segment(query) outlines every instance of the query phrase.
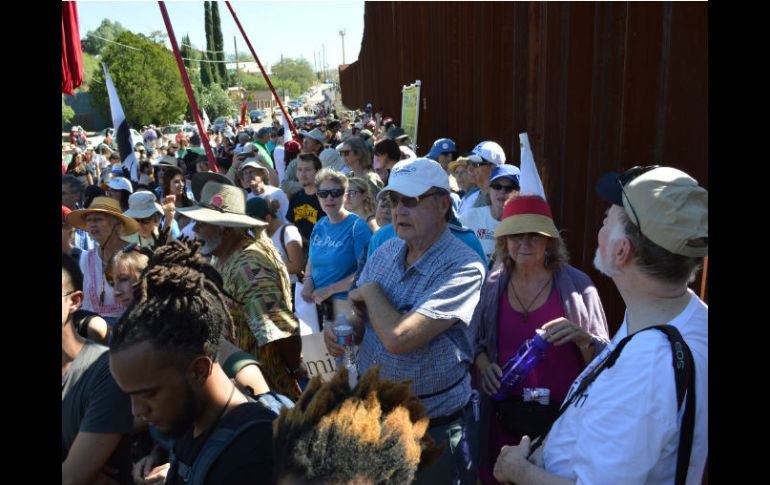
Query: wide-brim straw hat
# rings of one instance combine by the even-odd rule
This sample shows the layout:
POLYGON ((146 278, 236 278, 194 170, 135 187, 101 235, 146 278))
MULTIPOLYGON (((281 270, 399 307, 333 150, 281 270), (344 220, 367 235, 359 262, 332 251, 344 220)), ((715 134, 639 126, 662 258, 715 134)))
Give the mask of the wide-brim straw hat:
POLYGON ((560 238, 559 233, 553 221, 553 217, 547 202, 538 196, 530 195, 515 196, 507 202, 503 210, 501 223, 495 229, 495 237, 528 233, 537 233, 553 238, 560 238))
POLYGON ((175 209, 180 213, 194 220, 218 226, 245 228, 257 226, 267 226, 265 222, 250 217, 245 213, 246 199, 246 194, 244 190, 234 186, 214 181, 210 181, 202 187, 200 200, 196 206, 175 209))
POLYGON ((75 210, 66 216, 67 222, 77 228, 84 230, 88 230, 85 217, 90 214, 104 214, 113 216, 120 220, 123 226, 123 235, 129 235, 138 231, 139 225, 136 220, 123 214, 118 201, 108 197, 95 197, 88 208, 75 210))

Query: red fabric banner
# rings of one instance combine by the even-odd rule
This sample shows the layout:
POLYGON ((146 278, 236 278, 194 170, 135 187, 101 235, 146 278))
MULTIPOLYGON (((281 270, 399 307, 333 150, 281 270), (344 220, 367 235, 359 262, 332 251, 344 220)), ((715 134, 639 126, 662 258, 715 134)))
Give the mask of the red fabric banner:
POLYGON ((78 19, 76 2, 72 1, 64 1, 62 4, 62 91, 64 94, 73 95, 73 90, 81 85, 83 78, 83 67, 82 52, 79 33, 78 19))
POLYGON ((247 104, 245 101, 243 101, 241 111, 241 117, 240 122, 241 126, 245 126, 246 122, 246 118, 247 104))

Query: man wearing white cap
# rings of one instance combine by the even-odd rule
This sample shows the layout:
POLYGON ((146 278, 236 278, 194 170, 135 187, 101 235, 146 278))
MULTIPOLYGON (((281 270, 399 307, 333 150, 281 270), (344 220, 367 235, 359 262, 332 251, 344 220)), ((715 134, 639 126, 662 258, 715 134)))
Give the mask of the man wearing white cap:
POLYGON ((198 205, 176 210, 197 222, 194 229, 197 237, 205 243, 201 252, 215 256, 214 265, 222 276, 224 290, 235 299, 227 301, 236 329, 235 342, 240 349, 257 357, 263 365, 263 371, 271 388, 296 400, 301 391, 296 380, 305 376, 301 366, 301 342, 298 323, 292 312, 289 275, 278 251, 264 233, 266 223, 246 215, 246 194, 242 189, 211 180, 202 186, 198 205), (255 237, 248 235, 251 228, 255 237))
MULTIPOLYGON (((494 168, 505 163, 506 159, 505 153, 500 145, 491 141, 484 141, 476 145, 472 151, 472 155, 468 157, 470 170, 471 174, 476 178, 476 182, 479 188, 479 194, 471 207, 481 207, 490 205, 491 201, 489 197, 489 179, 494 168)), ((459 210, 464 212, 465 203, 459 210)))
MULTIPOLYGON (((447 226, 452 213, 447 174, 436 161, 424 158, 396 163, 390 175, 389 184, 381 190, 391 202, 393 221, 398 237, 386 241, 368 260, 357 282, 358 288, 350 292, 350 299, 365 322, 356 324, 360 348, 358 356, 358 370, 362 374, 375 365, 382 365, 381 376, 392 381, 411 380, 414 393, 426 407, 430 422, 428 432, 436 442, 445 444, 445 449, 438 462, 417 473, 415 484, 475 484, 478 472, 476 459, 478 424, 474 416, 469 368, 473 359, 473 335, 469 326, 486 271, 477 254, 451 234, 447 226)), ((331 355, 341 355, 342 351, 330 331, 325 330, 325 341, 331 355)))
POLYGON ((282 222, 287 222, 286 216, 289 208, 289 202, 287 196, 281 189, 270 184, 270 171, 263 165, 252 159, 243 164, 237 174, 238 181, 241 187, 249 191, 247 200, 256 197, 260 197, 264 199, 277 200, 280 206, 278 215, 282 222))
POLYGON ((697 485, 701 483, 708 451, 708 307, 688 287, 708 252, 708 193, 689 175, 671 167, 635 167, 622 174, 610 173, 599 178, 597 193, 611 204, 598 235, 598 246, 594 265, 612 279, 627 306, 624 321, 610 343, 574 382, 559 417, 548 434, 543 447, 537 447, 528 461, 532 445, 526 436, 517 447, 503 447, 495 467, 495 477, 500 481, 520 484, 591 483, 671 483, 697 485))

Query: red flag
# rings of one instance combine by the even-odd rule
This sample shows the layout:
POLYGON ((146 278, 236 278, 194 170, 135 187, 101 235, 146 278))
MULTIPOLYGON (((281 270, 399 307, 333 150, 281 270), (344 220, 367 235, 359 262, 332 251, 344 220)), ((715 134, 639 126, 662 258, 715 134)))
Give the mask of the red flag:
POLYGON ((241 117, 240 122, 241 126, 245 126, 246 120, 247 103, 243 100, 241 111, 241 117))
POLYGON ((82 52, 79 33, 77 10, 76 2, 72 1, 66 1, 62 3, 62 91, 64 94, 73 95, 73 90, 81 85, 83 78, 83 67, 82 52))

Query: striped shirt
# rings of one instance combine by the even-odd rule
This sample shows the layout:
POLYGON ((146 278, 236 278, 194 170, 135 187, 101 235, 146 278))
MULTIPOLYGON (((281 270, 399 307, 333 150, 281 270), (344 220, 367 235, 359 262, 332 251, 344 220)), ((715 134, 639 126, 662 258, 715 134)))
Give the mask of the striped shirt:
POLYGON ((370 282, 378 282, 391 303, 401 315, 416 312, 433 319, 458 319, 459 321, 424 346, 411 352, 399 355, 388 352, 377 336, 370 321, 366 321, 364 335, 358 355, 359 374, 363 375, 371 366, 382 364, 381 377, 392 380, 411 380, 413 393, 418 396, 444 391, 437 395, 423 399, 429 418, 452 414, 466 404, 471 392, 469 368, 473 361, 473 336, 469 327, 474 310, 480 298, 480 290, 486 270, 475 252, 445 229, 441 237, 409 268, 405 268, 407 249, 406 242, 399 238, 393 238, 384 243, 368 260, 357 283, 358 287, 370 282))

